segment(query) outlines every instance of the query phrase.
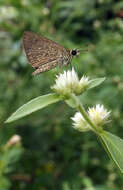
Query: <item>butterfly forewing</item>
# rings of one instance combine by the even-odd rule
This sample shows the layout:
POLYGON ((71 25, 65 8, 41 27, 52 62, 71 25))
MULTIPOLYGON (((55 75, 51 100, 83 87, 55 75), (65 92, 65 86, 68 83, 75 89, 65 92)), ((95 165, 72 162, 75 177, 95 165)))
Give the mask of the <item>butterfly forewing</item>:
MULTIPOLYGON (((42 65, 44 69, 46 63, 46 66, 54 61, 60 60, 58 59, 63 56, 63 54, 67 53, 68 49, 67 51, 65 48, 58 44, 44 37, 34 33, 26 31, 25 33, 24 31, 23 42, 24 48, 29 62, 32 66, 33 67, 37 69, 42 67, 42 65)), ((48 68, 50 68, 49 66, 48 68)))

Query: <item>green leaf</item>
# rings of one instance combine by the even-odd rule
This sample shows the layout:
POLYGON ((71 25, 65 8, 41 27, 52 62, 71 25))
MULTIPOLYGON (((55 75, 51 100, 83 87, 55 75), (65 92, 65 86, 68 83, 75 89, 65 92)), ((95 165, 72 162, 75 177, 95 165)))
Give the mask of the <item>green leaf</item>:
POLYGON ((90 80, 89 84, 87 89, 90 89, 95 87, 101 84, 105 79, 105 77, 103 78, 98 78, 90 80))
POLYGON ((6 123, 8 123, 14 121, 23 117, 32 113, 33 112, 34 112, 47 106, 50 104, 57 102, 61 100, 60 96, 59 96, 56 94, 49 94, 41 96, 40 96, 36 98, 33 99, 27 103, 22 106, 8 118, 5 122, 6 123))
POLYGON ((104 132, 100 134, 100 139, 103 144, 105 149, 118 168, 121 172, 123 175, 123 140, 117 136, 114 135, 108 132, 104 131, 102 131, 104 132))

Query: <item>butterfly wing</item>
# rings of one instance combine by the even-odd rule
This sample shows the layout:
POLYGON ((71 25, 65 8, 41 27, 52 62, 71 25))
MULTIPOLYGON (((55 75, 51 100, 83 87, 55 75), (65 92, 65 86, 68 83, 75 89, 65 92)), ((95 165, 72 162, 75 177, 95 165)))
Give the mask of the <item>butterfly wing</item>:
POLYGON ((37 69, 42 67, 42 65, 49 63, 56 60, 63 56, 63 54, 66 54, 68 50, 53 41, 46 38, 40 35, 33 33, 34 32, 25 31, 24 34, 23 39, 23 43, 27 58, 28 58, 29 62, 32 66, 33 67, 37 69))
POLYGON ((40 73, 48 71, 54 68, 58 65, 59 61, 60 60, 55 60, 49 63, 44 64, 35 70, 32 74, 32 75, 36 75, 40 73))

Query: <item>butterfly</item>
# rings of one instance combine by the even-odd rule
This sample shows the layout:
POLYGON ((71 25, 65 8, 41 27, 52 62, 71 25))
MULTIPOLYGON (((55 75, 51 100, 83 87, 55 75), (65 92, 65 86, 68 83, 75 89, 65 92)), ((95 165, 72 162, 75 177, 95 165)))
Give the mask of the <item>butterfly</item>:
POLYGON ((72 58, 78 55, 80 51, 81 50, 77 49, 70 50, 49 39, 45 37, 29 31, 25 31, 23 37, 23 44, 26 55, 29 62, 35 70, 35 71, 31 74, 36 75, 40 73, 48 71, 56 67, 57 66, 61 67, 72 63, 72 58))

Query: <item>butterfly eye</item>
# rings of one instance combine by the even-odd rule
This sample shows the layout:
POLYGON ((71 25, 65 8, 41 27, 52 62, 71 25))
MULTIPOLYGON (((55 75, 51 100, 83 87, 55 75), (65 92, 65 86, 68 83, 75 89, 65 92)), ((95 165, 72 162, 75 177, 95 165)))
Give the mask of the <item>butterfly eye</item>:
POLYGON ((77 52, 76 50, 72 50, 71 54, 74 56, 78 53, 77 52))

